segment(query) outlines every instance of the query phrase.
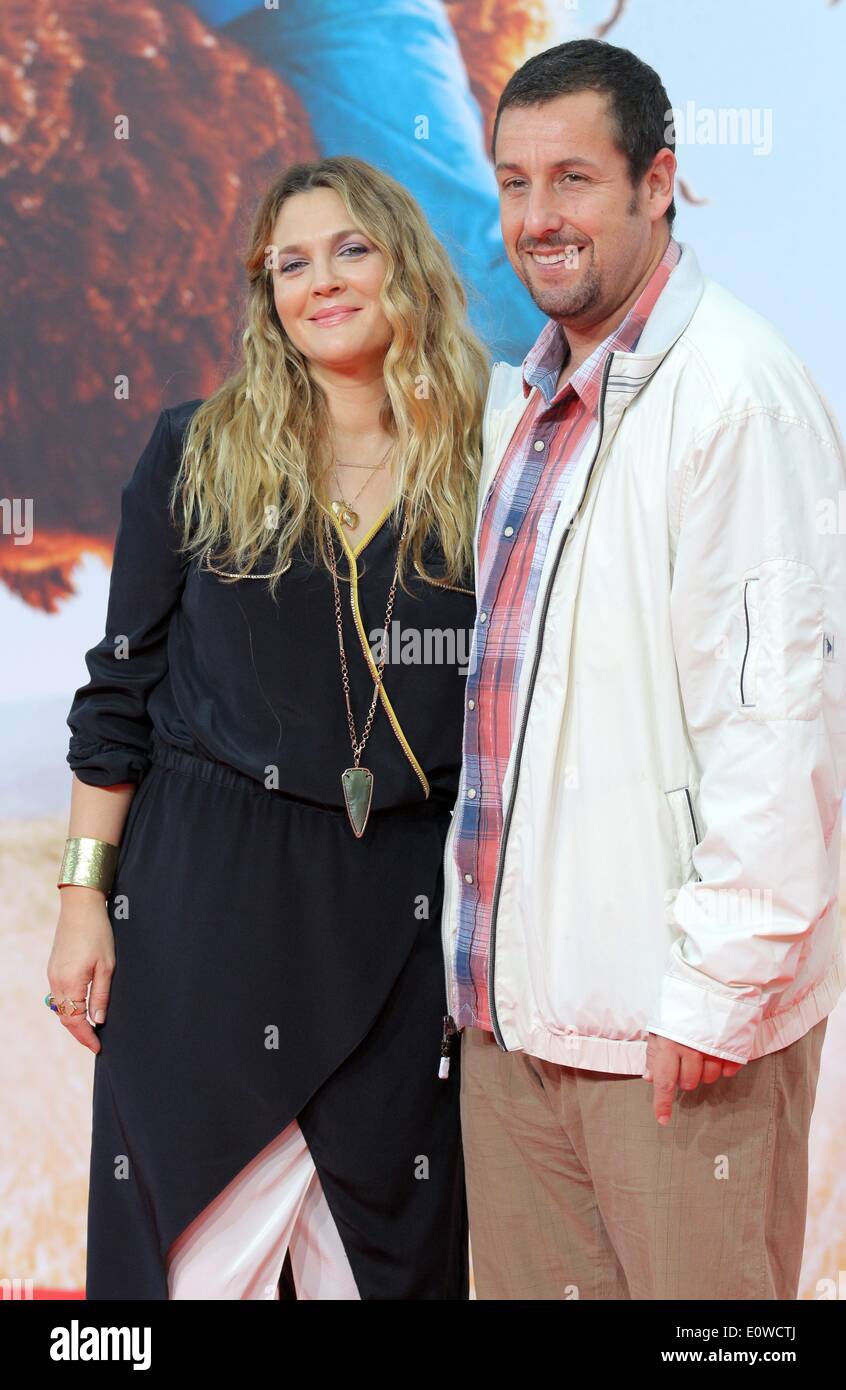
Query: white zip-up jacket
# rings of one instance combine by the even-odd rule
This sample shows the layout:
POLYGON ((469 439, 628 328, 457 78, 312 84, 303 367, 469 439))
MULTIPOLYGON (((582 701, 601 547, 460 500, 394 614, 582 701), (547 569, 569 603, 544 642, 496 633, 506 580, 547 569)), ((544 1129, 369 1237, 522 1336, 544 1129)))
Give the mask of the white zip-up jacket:
MULTIPOLYGON (((493 897, 488 982, 493 1033, 499 1046, 563 1064, 619 1073, 642 1073, 649 1031, 741 1064, 790 1044, 831 1011, 846 983, 838 896, 842 801, 846 777, 846 449, 834 418, 803 364, 771 324, 703 275, 691 247, 683 245, 681 258, 650 314, 635 352, 614 352, 604 364, 596 447, 585 450, 554 522, 521 668, 514 741, 503 784, 503 832, 493 897)), ((487 393, 475 553, 483 501, 524 408, 520 367, 497 363, 487 393)), ((450 1013, 456 1018, 455 952, 460 881, 452 850, 459 817, 456 811, 447 837, 442 923, 450 1013)))

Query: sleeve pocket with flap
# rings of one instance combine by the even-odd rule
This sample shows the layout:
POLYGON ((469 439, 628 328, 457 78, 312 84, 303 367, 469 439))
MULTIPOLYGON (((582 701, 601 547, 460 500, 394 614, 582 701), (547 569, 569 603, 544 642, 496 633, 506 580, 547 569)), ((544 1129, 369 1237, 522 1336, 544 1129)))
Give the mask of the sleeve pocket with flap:
POLYGON ((762 722, 783 719, 812 720, 821 712, 823 661, 829 652, 833 655, 833 635, 824 631, 822 586, 812 566, 791 559, 772 559, 748 570, 741 581, 742 637, 740 666, 737 683, 737 705, 748 718, 762 722))

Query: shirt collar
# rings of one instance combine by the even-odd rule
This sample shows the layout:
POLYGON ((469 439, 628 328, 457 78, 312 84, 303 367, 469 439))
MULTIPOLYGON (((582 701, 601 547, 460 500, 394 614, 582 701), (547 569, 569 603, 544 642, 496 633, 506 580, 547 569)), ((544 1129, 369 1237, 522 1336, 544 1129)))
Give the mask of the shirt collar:
POLYGON ((602 367, 609 351, 634 351, 647 319, 681 254, 681 246, 671 236, 664 254, 638 298, 618 327, 609 334, 571 376, 556 398, 555 384, 570 351, 564 330, 556 320, 549 319, 522 363, 523 393, 525 399, 536 385, 545 399, 545 408, 564 397, 571 388, 591 413, 597 414, 602 367))

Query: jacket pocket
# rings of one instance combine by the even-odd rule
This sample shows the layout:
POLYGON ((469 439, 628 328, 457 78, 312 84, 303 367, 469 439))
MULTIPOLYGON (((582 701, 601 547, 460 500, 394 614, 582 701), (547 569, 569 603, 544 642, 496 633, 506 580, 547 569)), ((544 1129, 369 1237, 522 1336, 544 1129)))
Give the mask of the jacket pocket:
POLYGON ((685 883, 693 879, 700 881, 701 877, 694 867, 693 855, 700 839, 693 795, 690 786, 686 785, 665 792, 673 820, 681 872, 681 882, 685 883))
POLYGON ((739 694, 740 704, 745 707, 754 707, 756 703, 758 646, 759 635, 758 584, 758 576, 751 576, 744 579, 743 586, 743 604, 745 627, 745 642, 739 680, 739 694))
POLYGON ((742 605, 744 641, 737 686, 737 704, 744 714, 754 720, 798 719, 811 720, 821 711, 824 631, 822 587, 812 567, 792 559, 767 560, 745 574, 742 583, 742 605))

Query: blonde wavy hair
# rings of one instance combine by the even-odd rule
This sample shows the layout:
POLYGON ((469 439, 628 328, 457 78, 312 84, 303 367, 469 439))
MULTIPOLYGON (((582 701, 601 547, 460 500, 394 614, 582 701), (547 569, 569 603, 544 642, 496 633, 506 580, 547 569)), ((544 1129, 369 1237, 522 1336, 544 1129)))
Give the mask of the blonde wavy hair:
POLYGON ((242 316, 243 364, 197 409, 187 429, 180 464, 169 499, 174 517, 181 498, 181 551, 194 551, 200 564, 248 574, 265 551, 276 549, 268 589, 275 598, 280 573, 301 541, 310 539, 311 555, 332 569, 322 522, 327 513, 319 481, 333 461, 332 430, 326 394, 310 373, 308 360, 288 338, 275 310, 272 266, 268 265, 273 229, 281 207, 292 195, 325 186, 338 193, 352 220, 381 250, 387 266, 379 297, 393 332, 384 360, 385 395, 380 416, 382 428, 393 437, 386 467, 396 466, 397 494, 404 505, 407 532, 399 548, 400 584, 410 561, 423 574, 423 542, 434 528, 447 564, 441 579, 452 584, 472 575, 474 522, 481 455, 481 421, 490 362, 487 350, 466 323, 467 295, 445 252, 416 201, 398 181, 358 157, 339 156, 290 166, 266 189, 255 211, 244 260, 248 281, 242 316))

